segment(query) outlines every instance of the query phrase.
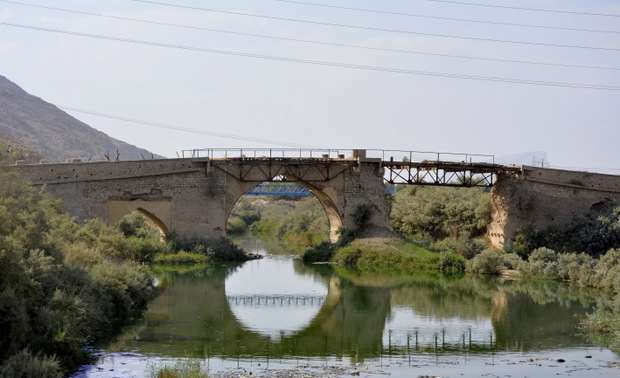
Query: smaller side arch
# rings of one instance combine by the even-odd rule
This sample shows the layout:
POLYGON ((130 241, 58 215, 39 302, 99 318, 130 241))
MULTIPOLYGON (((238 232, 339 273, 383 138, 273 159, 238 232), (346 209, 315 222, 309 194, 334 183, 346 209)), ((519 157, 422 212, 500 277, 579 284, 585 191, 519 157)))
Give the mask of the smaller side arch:
POLYGON ((110 200, 108 203, 108 217, 107 221, 108 225, 114 224, 124 216, 129 214, 134 211, 138 211, 145 216, 157 226, 158 226, 162 233, 166 235, 169 233, 172 228, 171 221, 171 203, 168 201, 145 201, 141 200, 129 201, 122 201, 110 200))

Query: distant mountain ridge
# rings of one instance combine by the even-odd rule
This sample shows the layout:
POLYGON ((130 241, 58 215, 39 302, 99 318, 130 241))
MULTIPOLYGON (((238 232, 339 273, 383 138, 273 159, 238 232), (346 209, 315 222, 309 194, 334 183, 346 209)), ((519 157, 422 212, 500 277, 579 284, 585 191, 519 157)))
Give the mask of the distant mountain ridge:
POLYGON ((55 106, 37 97, 31 95, 5 77, 0 74, 0 142, 19 152, 20 158, 32 162, 37 162, 41 159, 45 159, 51 162, 63 162, 70 158, 80 158, 84 161, 101 161, 108 160, 106 153, 111 160, 116 160, 118 150, 118 160, 132 160, 156 158, 162 158, 150 152, 111 137, 74 118, 55 106))

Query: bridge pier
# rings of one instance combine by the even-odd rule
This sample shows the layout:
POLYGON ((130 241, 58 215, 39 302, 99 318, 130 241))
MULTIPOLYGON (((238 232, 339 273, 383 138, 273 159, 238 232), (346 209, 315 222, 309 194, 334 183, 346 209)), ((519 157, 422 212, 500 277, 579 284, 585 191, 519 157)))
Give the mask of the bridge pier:
POLYGON ((524 166, 517 172, 504 172, 498 174, 497 182, 492 191, 493 212, 491 223, 488 228, 488 236, 494 247, 501 248, 505 242, 514 237, 520 227, 530 223, 537 229, 542 230, 551 226, 561 226, 569 223, 577 216, 582 215, 596 209, 607 202, 614 201, 620 201, 620 176, 543 168, 524 166))

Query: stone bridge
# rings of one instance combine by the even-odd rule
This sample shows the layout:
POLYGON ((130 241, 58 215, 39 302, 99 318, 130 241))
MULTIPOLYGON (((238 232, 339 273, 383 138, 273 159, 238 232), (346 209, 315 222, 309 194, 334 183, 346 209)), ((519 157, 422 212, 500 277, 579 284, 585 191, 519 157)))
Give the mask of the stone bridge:
POLYGON ((157 224, 164 233, 174 230, 182 235, 215 237, 224 236, 227 220, 234 206, 241 196, 254 186, 276 179, 294 181, 308 188, 321 203, 329 220, 331 237, 335 240, 339 226, 356 229, 355 214, 360 205, 372 205, 369 223, 382 227, 390 227, 390 206, 383 181, 384 170, 380 159, 366 157, 361 153, 346 158, 340 154, 334 157, 328 155, 288 157, 263 156, 249 157, 196 157, 173 159, 103 162, 81 162, 76 159, 70 159, 65 163, 53 164, 19 165, 15 167, 24 177, 35 185, 45 185, 51 195, 63 201, 67 211, 81 221, 98 217, 112 224, 123 216, 134 210, 140 211, 157 224))
POLYGON ((329 220, 331 238, 336 239, 338 227, 356 228, 356 214, 361 206, 371 206, 369 224, 390 229, 390 204, 384 184, 458 186, 465 187, 478 186, 493 187, 493 217, 488 229, 488 237, 494 246, 499 247, 516 233, 519 227, 530 222, 539 228, 567 223, 575 216, 586 212, 608 201, 620 201, 620 176, 528 167, 495 165, 493 156, 481 155, 418 153, 399 151, 353 150, 349 157, 336 150, 315 151, 305 150, 267 150, 191 150, 188 157, 173 159, 81 163, 78 159, 69 159, 66 163, 21 165, 15 167, 24 177, 35 185, 45 185, 50 194, 63 201, 68 212, 81 221, 98 217, 112 224, 131 211, 140 211, 167 233, 174 230, 180 235, 217 237, 225 235, 226 223, 234 206, 242 195, 259 184, 276 180, 294 181, 306 187, 319 200, 329 220))

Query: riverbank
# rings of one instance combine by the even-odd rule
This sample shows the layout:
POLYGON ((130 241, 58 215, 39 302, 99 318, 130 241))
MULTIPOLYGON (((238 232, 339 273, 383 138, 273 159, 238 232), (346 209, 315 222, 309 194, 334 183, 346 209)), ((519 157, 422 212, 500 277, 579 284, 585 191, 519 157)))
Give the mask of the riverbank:
MULTIPOLYGON (((310 361, 286 364, 260 359, 239 361, 234 364, 216 360, 193 360, 192 364, 201 366, 203 375, 189 375, 189 377, 229 378, 287 378, 291 377, 324 378, 349 377, 356 376, 370 378, 449 377, 514 376, 517 371, 519 376, 569 376, 579 378, 604 377, 617 377, 620 372, 620 362, 615 355, 594 348, 590 350, 556 353, 535 353, 496 358, 476 356, 448 357, 426 355, 417 355, 405 358, 387 358, 359 363, 350 363, 332 358, 321 361, 310 361)), ((116 355, 106 357, 98 364, 73 377, 108 378, 117 376, 132 377, 155 377, 161 366, 174 366, 179 364, 179 360, 167 361, 136 355, 128 356, 116 355)), ((175 374, 167 377, 174 378, 175 374)))

